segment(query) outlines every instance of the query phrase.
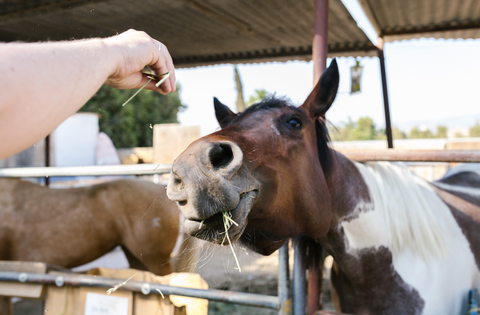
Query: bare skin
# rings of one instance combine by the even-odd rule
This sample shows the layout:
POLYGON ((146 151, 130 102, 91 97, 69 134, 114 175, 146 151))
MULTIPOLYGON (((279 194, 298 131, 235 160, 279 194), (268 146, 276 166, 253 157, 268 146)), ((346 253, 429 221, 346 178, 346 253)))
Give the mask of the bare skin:
POLYGON ((172 70, 172 75, 160 87, 156 87, 154 82, 150 82, 145 88, 164 94, 175 91, 175 79, 174 66, 167 47, 144 32, 130 30, 119 35, 103 39, 93 39, 64 42, 29 43, 14 43, 0 44, 0 85, 2 92, 0 96, 0 136, 1 142, 0 159, 10 156, 30 146, 50 133, 63 121, 83 106, 97 91, 104 83, 119 89, 136 89, 142 87, 148 80, 147 76, 140 71, 147 65, 157 74, 162 74, 172 70))

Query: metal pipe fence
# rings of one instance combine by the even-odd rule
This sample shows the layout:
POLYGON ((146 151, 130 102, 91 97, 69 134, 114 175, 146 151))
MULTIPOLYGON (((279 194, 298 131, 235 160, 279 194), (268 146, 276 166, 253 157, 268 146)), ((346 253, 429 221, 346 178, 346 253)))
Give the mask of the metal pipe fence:
MULTIPOLYGON (((130 280, 117 290, 124 290, 141 293, 145 295, 154 294, 174 295, 205 299, 216 301, 266 308, 276 309, 280 308, 279 298, 274 296, 228 291, 205 289, 197 289, 171 286, 148 282, 130 280)), ((68 275, 58 275, 14 272, 0 272, 0 281, 39 284, 55 285, 58 287, 67 286, 78 287, 111 288, 119 284, 123 280, 96 276, 74 274, 68 275)))

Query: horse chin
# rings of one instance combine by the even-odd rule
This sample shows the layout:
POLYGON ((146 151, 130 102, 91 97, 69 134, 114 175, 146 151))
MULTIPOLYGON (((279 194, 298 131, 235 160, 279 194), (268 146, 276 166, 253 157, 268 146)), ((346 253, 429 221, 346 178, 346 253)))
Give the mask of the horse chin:
POLYGON ((184 231, 188 234, 194 237, 210 242, 222 245, 228 245, 228 239, 234 244, 242 235, 246 227, 248 222, 247 218, 258 196, 258 190, 252 190, 242 195, 238 204, 230 213, 232 221, 228 230, 228 238, 226 236, 224 218, 224 211, 219 212, 203 221, 186 219, 184 223, 184 231))

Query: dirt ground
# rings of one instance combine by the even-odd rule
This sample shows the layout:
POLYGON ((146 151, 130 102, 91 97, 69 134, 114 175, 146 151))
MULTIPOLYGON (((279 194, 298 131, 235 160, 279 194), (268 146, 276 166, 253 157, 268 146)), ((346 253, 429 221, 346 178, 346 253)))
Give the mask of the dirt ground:
MULTIPOLYGON (((209 244, 203 248, 197 271, 208 283, 210 288, 276 296, 278 291, 277 289, 278 279, 278 252, 266 257, 237 248, 239 247, 234 248, 240 263, 241 269, 240 273, 236 268, 236 263, 230 248, 226 247, 213 246, 209 244)), ((209 315, 231 314, 238 315, 242 314, 257 315, 262 315, 279 314, 274 310, 216 302, 209 302, 209 315)), ((328 279, 324 279, 323 290, 323 301, 324 309, 335 311, 330 298, 328 279)), ((293 251, 290 249, 289 262, 291 276, 293 269, 293 251)))
MULTIPOLYGON (((201 246, 201 254, 197 267, 197 271, 207 282, 210 288, 215 289, 261 294, 277 296, 278 270, 278 253, 266 257, 250 252, 238 247, 234 248, 240 263, 241 272, 237 271, 235 260, 231 251, 230 247, 222 247, 209 244, 205 244, 201 246)), ((278 311, 262 308, 235 305, 227 303, 210 301, 209 306, 209 315, 221 315, 225 314, 238 315, 244 314, 253 315, 269 315, 278 314, 278 311)), ((43 314, 43 302, 39 300, 32 300, 26 299, 14 303, 14 315, 39 315, 43 314)), ((330 295, 328 289, 328 279, 324 279, 323 292, 323 301, 324 309, 330 310, 334 310, 330 300, 330 295)), ((104 267, 119 267, 119 258, 111 257, 107 259, 103 258, 100 262, 104 267)), ((293 251, 290 254, 290 275, 293 267, 293 251)), ((88 268, 96 266, 89 264, 88 268)))

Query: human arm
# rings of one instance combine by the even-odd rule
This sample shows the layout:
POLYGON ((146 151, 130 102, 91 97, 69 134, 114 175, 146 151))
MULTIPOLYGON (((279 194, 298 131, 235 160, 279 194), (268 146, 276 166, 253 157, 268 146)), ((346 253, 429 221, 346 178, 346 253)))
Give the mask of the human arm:
POLYGON ((158 89, 153 80, 144 88, 158 91, 163 94, 175 91, 175 77, 173 63, 166 47, 143 32, 131 30, 116 36, 104 39, 93 39, 63 42, 31 43, 16 43, 0 44, 0 159, 7 157, 29 147, 50 133, 62 122, 83 106, 98 90, 105 83, 120 89, 136 89, 144 85, 148 80, 147 76, 140 71, 147 65, 158 75, 172 70, 172 74, 158 89), (158 45, 162 45, 161 51, 158 45))

